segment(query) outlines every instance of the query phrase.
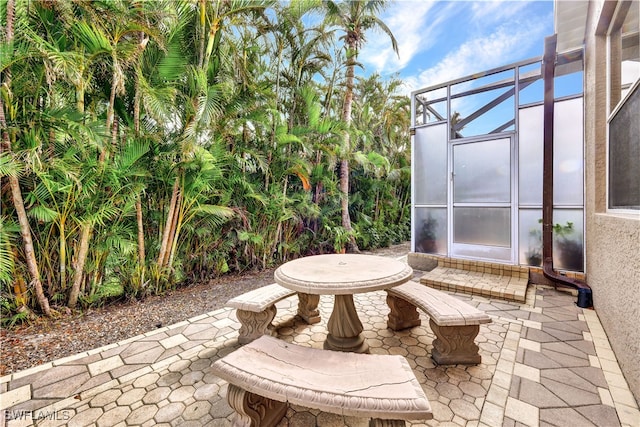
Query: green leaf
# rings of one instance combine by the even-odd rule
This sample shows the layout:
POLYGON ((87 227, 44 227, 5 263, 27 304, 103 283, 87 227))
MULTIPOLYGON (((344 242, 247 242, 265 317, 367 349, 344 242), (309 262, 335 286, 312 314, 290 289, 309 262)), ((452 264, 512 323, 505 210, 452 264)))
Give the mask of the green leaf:
POLYGON ((15 177, 19 175, 22 170, 24 170, 24 164, 15 161, 11 155, 7 153, 0 153, 0 177, 13 176, 15 177))
POLYGON ((227 219, 231 218, 236 214, 233 210, 227 207, 215 205, 203 204, 204 205, 199 205, 195 208, 195 212, 201 215, 204 214, 211 215, 215 217, 227 219))
POLYGON ((13 222, 9 219, 5 217, 0 217, 0 282, 10 283, 14 278, 13 270, 14 266, 13 247, 11 243, 16 237, 20 230, 19 225, 13 222))
POLYGON ((76 36, 83 44, 87 48, 88 52, 94 55, 100 53, 111 52, 112 48, 110 41, 102 31, 94 25, 90 24, 85 21, 78 21, 73 25, 72 30, 76 36))
POLYGON ((38 220, 46 223, 55 221, 58 217, 59 213, 54 210, 42 205, 37 205, 30 208, 28 212, 28 215, 38 220))

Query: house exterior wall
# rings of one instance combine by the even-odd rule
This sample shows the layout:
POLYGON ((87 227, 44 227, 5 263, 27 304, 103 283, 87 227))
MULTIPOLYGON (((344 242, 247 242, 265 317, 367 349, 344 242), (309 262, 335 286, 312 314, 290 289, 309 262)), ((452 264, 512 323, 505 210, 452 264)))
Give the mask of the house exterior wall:
POLYGON ((586 269, 587 281, 593 291, 594 307, 602 323, 625 378, 636 400, 640 402, 640 214, 621 214, 607 211, 607 119, 608 115, 607 96, 607 44, 606 29, 612 18, 616 3, 597 0, 589 3, 589 12, 585 34, 585 173, 586 269))

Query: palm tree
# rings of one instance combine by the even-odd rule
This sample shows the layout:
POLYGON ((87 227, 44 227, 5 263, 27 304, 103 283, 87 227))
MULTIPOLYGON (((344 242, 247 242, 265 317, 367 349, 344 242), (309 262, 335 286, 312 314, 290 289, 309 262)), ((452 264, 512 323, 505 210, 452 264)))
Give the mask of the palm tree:
MULTIPOLYGON (((196 19, 191 19, 190 23, 196 23, 195 28, 186 25, 183 30, 193 32, 184 36, 183 40, 193 40, 192 35, 197 34, 198 49, 193 49, 198 55, 189 63, 198 65, 189 68, 185 84, 181 88, 184 106, 179 118, 180 132, 178 139, 181 150, 180 157, 188 159, 194 156, 197 147, 203 145, 214 136, 211 131, 217 119, 221 118, 224 111, 223 106, 234 91, 234 82, 227 73, 234 66, 228 63, 232 57, 229 51, 230 45, 224 37, 232 38, 233 32, 232 25, 246 15, 254 15, 262 13, 267 6, 271 4, 272 0, 234 0, 226 1, 218 0, 207 2, 200 0, 198 4, 196 19)), ((183 215, 183 203, 187 203, 185 183, 188 182, 184 169, 176 168, 176 174, 159 252, 157 266, 160 270, 171 267, 172 255, 175 251, 183 215)))
POLYGON ((354 220, 354 227, 357 231, 358 244, 368 248, 400 241, 408 236, 408 212, 406 208, 409 194, 409 171, 407 167, 410 161, 409 140, 409 98, 398 94, 398 89, 402 82, 394 78, 383 80, 378 73, 365 78, 358 78, 354 93, 351 142, 353 149, 351 183, 352 196, 350 200, 351 211, 356 213, 354 220))
MULTIPOLYGON (((158 284, 173 286, 185 279, 268 265, 311 251, 329 250, 330 233, 345 231, 343 213, 367 210, 383 221, 399 211, 391 202, 394 186, 375 176, 390 177, 406 165, 406 131, 393 89, 374 80, 357 91, 354 72, 365 29, 381 28, 374 17, 384 2, 325 2, 314 0, 286 2, 238 0, 75 1, 71 0, 20 2, 0 1, 0 22, 3 28, 0 64, 3 82, 0 101, 1 160, 3 227, 16 226, 23 232, 3 235, 0 250, 0 280, 13 268, 15 304, 48 312, 48 300, 73 306, 97 302, 103 290, 118 282, 129 297, 153 291, 145 274, 158 284), (332 21, 309 25, 305 15, 319 5, 345 12, 332 21), (332 36, 344 29, 345 59, 332 36), (336 174, 340 159, 348 173, 336 174), (361 193, 349 199, 349 189, 361 193), (354 166, 349 184, 349 161, 354 166)), ((358 231, 360 215, 353 220, 358 231)), ((2 291, 13 292, 3 283, 2 291)))
MULTIPOLYGON (((333 222, 330 218, 336 215, 326 215, 327 211, 339 207, 339 203, 335 203, 329 195, 337 193, 337 183, 333 172, 337 164, 337 156, 345 128, 343 122, 330 116, 326 110, 324 112, 320 100, 320 91, 316 88, 309 85, 302 88, 299 95, 303 100, 305 123, 294 131, 313 148, 309 161, 311 168, 310 180, 313 187, 312 200, 317 211, 325 210, 325 215, 318 215, 308 219, 311 229, 315 234, 328 227, 320 227, 319 220, 321 219, 330 224, 333 222), (325 200, 328 193, 330 200, 325 200)), ((328 231, 335 230, 335 226, 329 226, 328 231)))
MULTIPOLYGON (((327 13, 326 18, 329 23, 337 26, 345 33, 342 37, 345 48, 345 81, 344 100, 342 110, 342 119, 345 123, 347 130, 344 135, 344 144, 341 151, 340 170, 340 190, 342 194, 341 204, 342 216, 342 226, 349 233, 353 231, 349 210, 349 154, 351 150, 349 129, 351 125, 353 94, 355 70, 359 51, 366 41, 365 34, 367 30, 380 30, 389 36, 394 50, 398 54, 397 42, 388 26, 376 15, 385 8, 385 0, 363 0, 338 2, 326 0, 327 13)), ((351 240, 351 250, 358 250, 354 236, 351 240)))
MULTIPOLYGON (((105 4, 87 7, 85 19, 78 19, 73 25, 73 33, 82 48, 95 56, 102 55, 109 58, 111 71, 108 77, 109 85, 106 119, 107 138, 111 138, 111 144, 105 142, 101 148, 97 173, 102 174, 110 165, 106 164, 108 153, 115 149, 118 131, 115 112, 117 94, 125 95, 126 70, 139 60, 149 40, 149 35, 155 35, 155 30, 146 25, 144 17, 153 12, 144 8, 144 3, 128 3, 121 1, 114 1, 105 4)), ((84 268, 89 250, 89 245, 98 212, 90 213, 81 221, 81 235, 78 248, 75 272, 67 306, 74 309, 80 290, 81 283, 84 277, 84 268)))
MULTIPOLYGON (((45 315, 50 316, 51 312, 48 299, 44 293, 39 269, 35 254, 31 231, 27 215, 20 185, 17 174, 11 173, 8 177, 14 206, 17 214, 20 225, 21 235, 24 247, 24 253, 31 278, 30 285, 33 285, 38 303, 41 309, 45 315)), ((5 109, 7 107, 12 110, 16 107, 12 105, 11 92, 11 69, 8 67, 2 70, 4 74, 2 96, 0 96, 0 129, 2 136, 0 154, 12 155, 12 140, 6 120, 5 109), (7 98, 3 99, 6 93, 7 98), (9 105, 4 104, 8 101, 9 105)), ((8 0, 6 4, 6 16, 4 40, 8 46, 11 46, 14 40, 14 34, 15 4, 13 0, 8 0)))

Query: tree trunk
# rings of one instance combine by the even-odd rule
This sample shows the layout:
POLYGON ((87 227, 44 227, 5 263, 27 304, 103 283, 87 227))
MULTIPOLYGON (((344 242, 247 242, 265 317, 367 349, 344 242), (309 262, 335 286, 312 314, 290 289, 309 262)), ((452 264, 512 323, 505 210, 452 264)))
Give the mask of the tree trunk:
POLYGON ((173 188, 172 193, 169 209, 167 216, 166 224, 163 233, 162 240, 157 262, 158 267, 161 269, 165 266, 165 258, 169 258, 166 255, 169 248, 172 226, 173 221, 180 189, 179 184, 179 177, 176 177, 173 188))
POLYGON ((111 131, 114 119, 115 113, 115 98, 117 90, 118 81, 117 74, 117 69, 118 63, 114 53, 112 60, 113 60, 113 64, 112 77, 110 95, 108 107, 107 112, 106 122, 107 134, 111 131))
MULTIPOLYGON (((33 285, 38 303, 41 309, 46 316, 51 316, 51 312, 48 300, 44 293, 31 236, 31 232, 19 184, 18 178, 14 176, 8 176, 15 208, 18 216, 24 248, 24 253, 31 278, 31 283, 33 285)), ((2 112, 2 122, 4 128, 4 115, 2 112)))
POLYGON ((82 83, 76 86, 76 106, 79 112, 84 114, 85 109, 84 92, 84 82, 82 82, 82 83))
MULTIPOLYGON (((15 15, 15 4, 14 0, 7 0, 6 5, 6 24, 5 31, 6 43, 9 44, 13 41, 14 36, 14 32, 13 28, 15 15)), ((8 91, 11 84, 11 71, 9 66, 4 71, 4 84, 8 91)), ((5 124, 4 119, 2 123, 4 129, 5 124)))
MULTIPOLYGON (((118 84, 117 70, 118 64, 115 52, 112 56, 113 65, 112 70, 112 75, 111 88, 109 102, 107 109, 106 122, 106 132, 111 134, 111 142, 115 147, 115 127, 114 123, 115 119, 115 100, 118 84)), ((108 147, 105 145, 101 150, 99 158, 100 162, 101 163, 105 161, 108 147)))
POLYGON ((140 114, 141 104, 140 85, 139 78, 137 70, 136 71, 134 82, 135 89, 134 90, 134 102, 133 111, 134 133, 137 138, 140 132, 140 114))
POLYGON ((17 309, 18 312, 24 312, 25 310, 29 310, 27 306, 27 287, 23 277, 18 273, 14 280, 13 288, 14 288, 15 301, 18 308, 17 309))
POLYGON ((344 158, 340 161, 340 183, 341 201, 342 221, 342 225, 345 230, 350 231, 352 230, 350 217, 349 212, 349 163, 348 159, 344 158))
POLYGON ((206 4, 205 0, 199 0, 200 24, 200 40, 198 56, 198 68, 202 68, 204 61, 205 45, 206 23, 206 4))
MULTIPOLYGON (((262 268, 265 269, 267 265, 267 256, 272 254, 276 252, 278 247, 283 240, 282 236, 283 232, 283 221, 279 218, 275 234, 275 238, 269 254, 264 251, 262 255, 262 268)), ((288 183, 288 176, 285 176, 282 193, 283 195, 283 201, 282 210, 284 211, 286 207, 286 202, 288 183)))
POLYGON ((58 225, 59 227, 59 258, 60 288, 63 289, 66 287, 67 283, 66 270, 67 256, 66 247, 67 249, 66 234, 66 218, 62 214, 58 225))
MULTIPOLYGON (((138 194, 136 201, 136 211, 138 243, 138 260, 141 273, 140 278, 140 286, 144 288, 144 281, 146 262, 144 228, 142 206, 141 197, 142 199, 142 194, 138 194)), ((140 77, 137 69, 136 69, 134 81, 135 88, 134 95, 134 132, 136 137, 139 137, 140 131, 140 115, 141 105, 140 82, 140 77)), ((140 32, 139 36, 140 44, 146 46, 144 33, 140 32)))
POLYGON ((144 283, 144 279, 145 259, 146 259, 145 252, 145 241, 142 210, 141 195, 138 195, 136 202, 137 233, 138 237, 138 261, 142 270, 141 277, 141 287, 144 283))
MULTIPOLYGON (((343 108, 343 120, 346 125, 343 152, 343 157, 340 163, 340 187, 341 197, 342 225, 345 230, 350 233, 352 232, 351 220, 349 212, 349 177, 350 171, 348 158, 351 150, 350 143, 350 137, 351 115, 353 96, 355 65, 355 57, 353 56, 355 51, 355 46, 348 46, 347 53, 346 84, 343 108)), ((350 251, 357 252, 359 251, 354 235, 351 235, 349 246, 350 251)))
POLYGON ((173 261, 177 244, 180 229, 182 224, 183 214, 181 206, 182 202, 182 194, 179 192, 174 211, 173 219, 171 225, 169 245, 165 257, 164 265, 171 268, 173 261))
POLYGON ((84 269, 89 249, 89 245, 92 228, 91 222, 86 222, 82 227, 81 237, 79 245, 73 282, 68 301, 67 306, 72 309, 76 306, 84 274, 84 269))
MULTIPOLYGON (((24 247, 24 254, 28 269, 31 279, 30 283, 34 287, 36 298, 41 309, 45 315, 50 316, 51 312, 48 300, 44 293, 31 235, 31 231, 22 196, 18 178, 10 174, 8 177, 15 209, 19 220, 21 235, 24 247)), ((7 151, 11 151, 9 137, 6 130, 6 125, 4 113, 4 105, 0 99, 0 123, 3 133, 3 144, 7 151)))
MULTIPOLYGON (((30 283, 34 288, 37 301, 43 313, 48 316, 51 316, 51 311, 48 300, 44 293, 31 235, 31 231, 24 205, 18 178, 11 174, 8 178, 11 190, 13 202, 18 217, 24 248, 24 253, 29 273, 31 277, 30 283)), ((4 108, 4 103, 0 96, 0 130, 2 133, 2 148, 0 152, 4 151, 8 152, 12 152, 11 141, 7 129, 4 108)), ((5 32, 6 42, 10 44, 13 40, 13 27, 15 4, 13 0, 8 0, 6 6, 6 25, 5 32)), ((8 67, 4 73, 4 80, 3 84, 7 90, 10 91, 11 79, 10 69, 8 67)))

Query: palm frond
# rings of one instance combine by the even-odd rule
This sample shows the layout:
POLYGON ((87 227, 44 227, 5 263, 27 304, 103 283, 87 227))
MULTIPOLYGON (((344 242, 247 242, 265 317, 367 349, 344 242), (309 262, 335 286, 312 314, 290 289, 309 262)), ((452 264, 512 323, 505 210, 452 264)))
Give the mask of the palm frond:
POLYGON ((120 154, 119 158, 117 160, 119 164, 119 167, 125 170, 130 168, 137 162, 145 155, 149 152, 150 147, 148 142, 144 141, 134 140, 129 140, 120 154))
POLYGON ((194 215, 201 216, 205 215, 209 217, 209 220, 214 221, 217 225, 221 225, 231 218, 235 216, 235 212, 230 208, 224 206, 205 204, 201 204, 194 208, 193 213, 194 215))
POLYGON ((58 217, 59 213, 55 210, 42 205, 37 205, 30 208, 28 212, 29 216, 34 218, 39 221, 47 223, 55 221, 58 217))
POLYGON ((0 153, 0 177, 4 177, 11 176, 15 177, 19 176, 24 169, 24 164, 21 162, 17 162, 8 152, 0 153))
POLYGON ((112 48, 111 42, 101 29, 96 26, 85 21, 76 21, 72 28, 72 31, 77 38, 85 47, 90 54, 95 55, 103 53, 111 52, 112 48))
POLYGON ((15 241, 20 230, 19 225, 8 218, 4 216, 0 216, 0 282, 8 283, 15 278, 13 273, 15 262, 14 258, 12 241, 15 241))

